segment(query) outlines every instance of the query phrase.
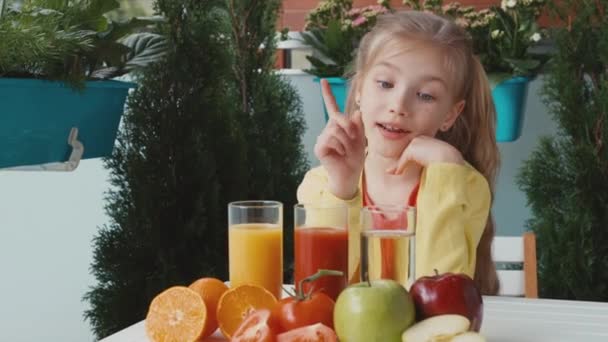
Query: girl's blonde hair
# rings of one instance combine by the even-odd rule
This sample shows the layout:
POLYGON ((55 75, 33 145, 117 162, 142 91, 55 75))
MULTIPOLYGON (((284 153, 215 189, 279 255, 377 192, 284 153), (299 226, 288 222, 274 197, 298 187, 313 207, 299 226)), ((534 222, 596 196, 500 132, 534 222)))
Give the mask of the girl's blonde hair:
MULTIPOLYGON (((366 34, 362 40, 353 67, 354 72, 349 79, 351 84, 345 112, 350 115, 356 109, 355 94, 360 88, 362 81, 377 57, 387 49, 398 49, 408 43, 414 42, 432 45, 440 50, 445 58, 446 67, 452 76, 449 80, 453 89, 457 90, 453 101, 465 100, 464 109, 450 130, 438 133, 436 137, 451 144, 461 152, 466 161, 482 173, 489 183, 493 195, 496 174, 499 164, 499 154, 495 138, 495 111, 489 84, 484 70, 478 59, 473 53, 471 40, 466 31, 448 19, 427 12, 405 11, 381 16, 372 31, 366 34)), ((497 294, 499 286, 495 266, 491 256, 491 244, 495 233, 491 212, 476 251, 476 266, 474 279, 483 294, 497 294)))

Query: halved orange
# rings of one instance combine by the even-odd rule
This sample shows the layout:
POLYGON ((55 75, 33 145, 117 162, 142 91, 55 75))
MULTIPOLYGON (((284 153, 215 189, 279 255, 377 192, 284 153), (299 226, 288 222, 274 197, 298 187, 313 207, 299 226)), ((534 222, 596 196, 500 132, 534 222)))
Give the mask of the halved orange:
POLYGON ((223 335, 230 339, 234 333, 243 321, 254 311, 260 309, 267 309, 272 311, 277 301, 276 297, 273 294, 262 287, 254 285, 242 285, 225 292, 220 299, 217 310, 218 325, 223 335))
POLYGON ((195 342, 200 338, 206 323, 207 313, 207 308, 200 295, 194 291, 183 286, 174 286, 162 292, 153 299, 150 305, 148 313, 146 317, 146 332, 149 338, 155 342, 195 342))
POLYGON ((189 287, 191 289, 198 293, 202 298, 207 308, 207 318, 205 326, 200 338, 207 337, 214 333, 218 326, 216 315, 217 306, 220 299, 224 292, 228 291, 229 287, 220 280, 215 278, 201 278, 192 283, 189 287))

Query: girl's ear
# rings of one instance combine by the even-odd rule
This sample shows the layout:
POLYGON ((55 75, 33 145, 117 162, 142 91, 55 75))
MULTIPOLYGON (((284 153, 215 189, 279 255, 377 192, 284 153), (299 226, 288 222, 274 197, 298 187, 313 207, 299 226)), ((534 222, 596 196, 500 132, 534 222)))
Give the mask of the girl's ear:
POLYGON ((460 100, 462 101, 457 102, 453 105, 445 119, 440 127, 440 130, 444 132, 449 130, 453 125, 462 112, 464 108, 466 103, 465 100, 460 100))

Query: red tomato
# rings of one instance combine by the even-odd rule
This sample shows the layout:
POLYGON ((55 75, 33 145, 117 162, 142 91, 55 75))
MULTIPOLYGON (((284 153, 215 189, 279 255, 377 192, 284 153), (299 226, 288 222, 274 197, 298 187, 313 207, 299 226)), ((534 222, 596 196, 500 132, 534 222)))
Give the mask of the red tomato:
POLYGON ((296 329, 283 333, 279 334, 277 338, 277 342, 337 342, 337 336, 335 332, 331 329, 323 324, 318 323, 316 324, 307 326, 296 329))
POLYGON ((321 292, 317 292, 311 294, 310 298, 299 299, 298 297, 293 297, 285 298, 278 302, 273 313, 281 328, 281 331, 287 331, 317 323, 321 323, 333 329, 333 312, 335 303, 329 296, 321 292))
POLYGON ((270 311, 265 309, 261 309, 253 312, 242 322, 230 340, 232 342, 276 342, 276 326, 272 320, 270 311))

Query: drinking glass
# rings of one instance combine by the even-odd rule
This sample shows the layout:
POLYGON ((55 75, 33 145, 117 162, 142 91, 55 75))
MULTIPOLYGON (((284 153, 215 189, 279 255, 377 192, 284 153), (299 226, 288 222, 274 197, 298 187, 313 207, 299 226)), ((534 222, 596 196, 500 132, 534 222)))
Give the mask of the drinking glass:
POLYGON ((235 287, 244 284, 250 284, 262 286, 279 298, 281 297, 283 280, 283 204, 276 201, 240 201, 229 203, 228 208, 229 271, 231 287, 235 287))
POLYGON ((335 300, 340 292, 347 286, 348 268, 348 206, 344 204, 330 204, 317 203, 313 204, 297 204, 294 208, 294 250, 295 254, 294 261, 294 281, 298 290, 300 281, 314 274, 321 269, 333 270, 343 272, 342 276, 328 275, 302 285, 304 292, 308 293, 311 288, 322 291, 335 300))
POLYGON ((362 208, 361 213, 361 276, 363 281, 367 281, 379 279, 391 279, 400 283, 408 289, 415 280, 415 243, 416 209, 412 207, 385 205, 375 205, 362 208))

